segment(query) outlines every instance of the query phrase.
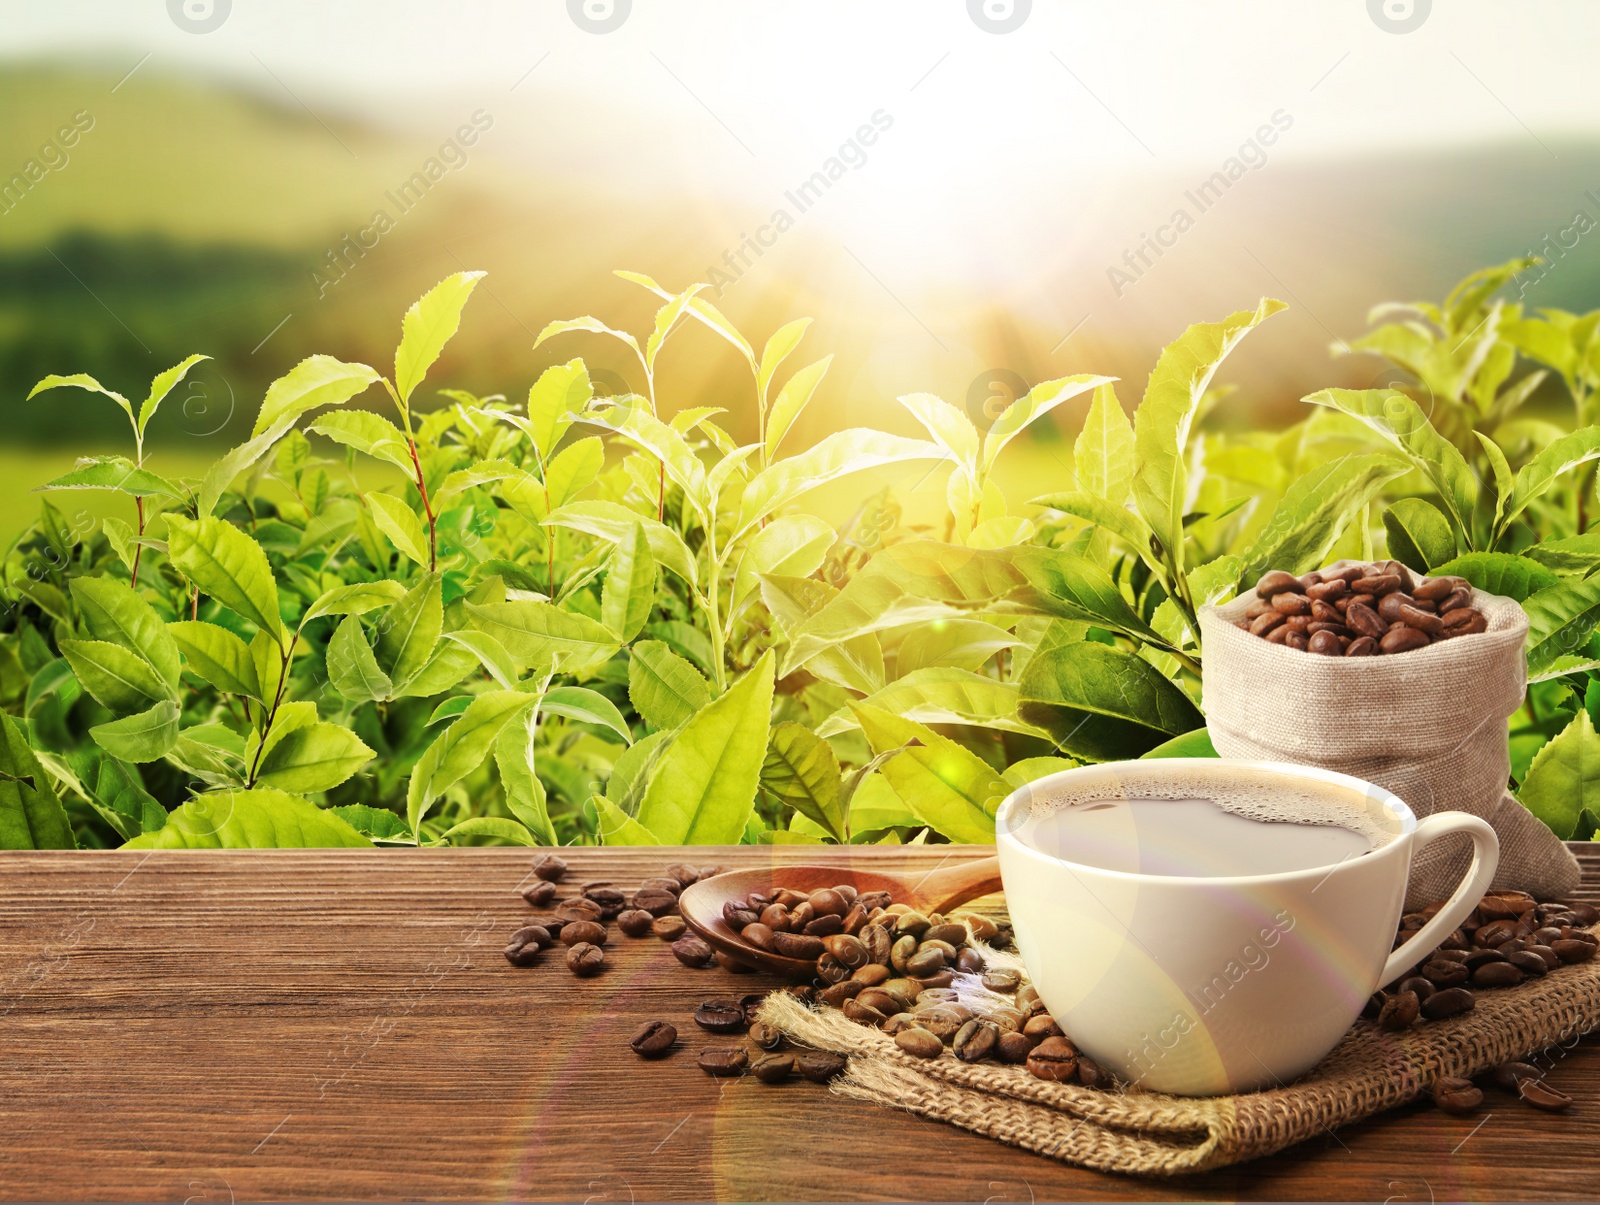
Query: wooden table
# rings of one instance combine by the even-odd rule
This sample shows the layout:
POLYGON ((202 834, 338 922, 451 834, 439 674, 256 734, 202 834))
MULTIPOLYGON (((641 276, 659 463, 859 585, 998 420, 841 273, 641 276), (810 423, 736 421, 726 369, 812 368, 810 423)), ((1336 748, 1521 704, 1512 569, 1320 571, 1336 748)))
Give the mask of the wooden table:
MULTIPOLYGON (((1542 1115, 1498 1096, 1478 1117, 1455 1118, 1423 1105, 1394 1111, 1267 1160, 1185 1181, 1137 1180, 1082 1171, 914 1116, 831 1096, 820 1086, 706 1078, 683 1051, 662 1062, 641 1062, 624 1043, 643 1020, 668 1018, 697 1043, 689 1014, 702 997, 755 990, 770 980, 682 968, 658 940, 614 937, 609 972, 579 982, 555 960, 516 970, 500 954, 505 936, 530 914, 516 892, 532 860, 524 850, 10 854, 0 860, 0 1190, 5 1199, 125 1198, 200 1202, 269 1199, 935 1199, 1024 1202, 1048 1199, 1227 1198, 1395 1200, 1592 1197, 1600 1186, 1600 1049, 1585 1041, 1558 1061, 1548 1080, 1580 1102, 1565 1116, 1542 1115)), ((628 887, 686 851, 568 850, 569 882, 608 879, 628 887)), ((980 847, 849 850, 878 869, 927 869, 942 859, 982 856, 980 847)), ((800 849, 690 850, 694 862, 733 866, 806 858, 800 849)), ((1584 847, 1586 899, 1600 898, 1600 847, 1584 847)))

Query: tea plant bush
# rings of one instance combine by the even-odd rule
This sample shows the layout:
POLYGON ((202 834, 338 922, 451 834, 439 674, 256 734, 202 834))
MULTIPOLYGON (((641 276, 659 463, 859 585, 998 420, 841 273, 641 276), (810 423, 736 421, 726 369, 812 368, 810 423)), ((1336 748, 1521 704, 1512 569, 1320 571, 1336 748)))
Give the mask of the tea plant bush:
POLYGON ((1583 420, 1600 372, 1591 321, 1548 312, 1531 317, 1493 296, 1519 269, 1512 264, 1470 277, 1442 306, 1378 310, 1379 328, 1352 348, 1387 355, 1415 387, 1312 394, 1313 412, 1286 432, 1206 432, 1222 362, 1281 302, 1192 327, 1161 354, 1130 420, 1111 378, 1082 374, 1040 384, 980 432, 963 411, 927 393, 899 399, 927 439, 850 428, 797 451, 794 424, 826 377, 831 356, 792 368, 810 320, 789 322, 756 347, 695 286, 675 294, 640 273, 619 273, 661 303, 643 338, 588 316, 550 323, 534 344, 580 336, 623 344, 639 391, 599 397, 581 357, 547 369, 517 401, 425 386, 483 274, 465 271, 442 282, 405 313, 392 372, 314 355, 269 386, 250 437, 194 481, 160 477, 145 458, 147 425, 198 355, 157 376, 139 406, 86 375, 45 377, 33 395, 68 405, 67 388, 100 394, 127 413, 133 455, 83 460, 49 485, 40 520, 9 549, 0 666, 0 843, 5 848, 471 844, 990 841, 997 804, 1017 785, 1079 762, 1207 749, 1197 700, 1204 661, 1196 614, 1276 567, 1302 572, 1339 555, 1394 555, 1419 569, 1444 569, 1525 601, 1535 684, 1513 736, 1523 800, 1563 835, 1592 829, 1599 587, 1600 535, 1585 530, 1596 427, 1542 428, 1516 411, 1558 380, 1583 420), (757 439, 740 445, 710 407, 677 408, 656 393, 660 357, 688 323, 709 327, 746 361, 757 439), (946 516, 933 530, 909 526, 887 490, 839 529, 801 508, 809 490, 860 471, 913 460, 948 473, 946 516), (1090 403, 1063 487, 1014 514, 994 480, 1004 449, 1033 422, 1085 395, 1090 403), (128 517, 70 524, 52 499, 85 488, 126 495, 128 517))

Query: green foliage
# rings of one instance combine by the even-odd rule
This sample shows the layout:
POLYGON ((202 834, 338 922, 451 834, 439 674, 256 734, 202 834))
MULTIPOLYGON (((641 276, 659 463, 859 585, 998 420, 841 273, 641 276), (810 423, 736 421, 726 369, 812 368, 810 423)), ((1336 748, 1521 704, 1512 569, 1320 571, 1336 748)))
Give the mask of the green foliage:
POLYGON ((632 358, 630 389, 601 397, 582 358, 545 368, 516 402, 449 388, 429 397, 481 274, 464 271, 440 283, 403 315, 392 375, 325 355, 308 357, 267 388, 249 437, 195 479, 166 479, 143 467, 144 428, 197 356, 157 376, 139 406, 83 374, 40 381, 102 394, 129 418, 134 456, 84 460, 48 484, 38 523, 7 554, 0 636, 0 847, 13 848, 990 841, 999 801, 1033 779, 1079 763, 1137 756, 1211 756, 1200 710, 1200 614, 1276 567, 1302 572, 1339 557, 1393 555, 1419 571, 1454 573, 1523 602, 1530 616, 1528 705, 1513 721, 1513 765, 1524 802, 1559 832, 1592 830, 1585 791, 1600 695, 1600 537, 1586 522, 1595 459, 1596 322, 1548 312, 1533 317, 1493 299, 1509 268, 1472 276, 1441 306, 1413 307, 1357 344, 1416 374, 1418 387, 1318 392, 1305 418, 1283 433, 1209 429, 1222 362, 1281 302, 1192 327, 1162 353, 1131 416, 1108 378, 1084 373, 1041 383, 984 423, 929 393, 899 399, 927 439, 850 428, 797 449, 796 420, 829 383, 830 358, 799 355, 810 320, 789 321, 756 349, 694 285, 680 293, 625 272, 658 306, 642 336, 587 317, 548 323, 536 342, 578 334, 612 340, 632 358), (749 396, 718 399, 754 412, 756 439, 741 446, 710 405, 666 412, 656 390, 669 348, 687 323, 709 328, 750 367, 749 396), (841 527, 803 510, 810 491, 856 472, 916 461, 945 474, 946 515, 931 528, 906 525, 893 492, 875 494, 841 527), (1058 420, 1072 402, 1086 408, 1067 475, 1034 506, 1014 511, 996 482, 1006 448, 1033 423, 1058 420), (79 488, 126 494, 129 515, 74 529, 49 499, 79 488), (1567 385, 1577 422, 1572 432, 1509 417, 1546 380, 1567 385))

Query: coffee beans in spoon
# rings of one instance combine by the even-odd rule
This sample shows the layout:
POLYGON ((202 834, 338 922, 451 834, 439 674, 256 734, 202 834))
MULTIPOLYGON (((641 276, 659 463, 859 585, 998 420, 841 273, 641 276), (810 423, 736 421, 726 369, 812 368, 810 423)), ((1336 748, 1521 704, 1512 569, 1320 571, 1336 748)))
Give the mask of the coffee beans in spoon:
POLYGON ((1454 576, 1417 577, 1396 560, 1311 572, 1297 577, 1279 569, 1262 575, 1255 588, 1256 598, 1237 626, 1272 643, 1321 655, 1355 657, 1399 654, 1459 636, 1486 632, 1488 619, 1471 604, 1471 584, 1454 576))

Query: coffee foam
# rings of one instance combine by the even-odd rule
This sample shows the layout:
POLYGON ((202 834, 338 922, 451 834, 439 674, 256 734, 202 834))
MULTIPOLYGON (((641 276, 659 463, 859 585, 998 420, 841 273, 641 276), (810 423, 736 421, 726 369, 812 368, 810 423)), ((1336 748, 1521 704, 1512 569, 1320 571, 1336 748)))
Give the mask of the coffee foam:
POLYGON ((1205 775, 1200 775, 1189 781, 1147 779, 1125 780, 1110 776, 1074 789, 1031 787, 1029 819, 1040 820, 1064 809, 1096 803, 1205 799, 1227 813, 1266 823, 1289 823, 1341 827, 1365 837, 1372 849, 1378 849, 1401 835, 1393 813, 1369 796, 1336 784, 1316 785, 1205 775))

